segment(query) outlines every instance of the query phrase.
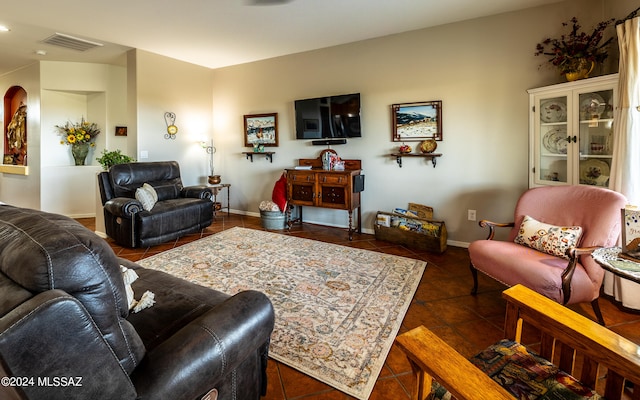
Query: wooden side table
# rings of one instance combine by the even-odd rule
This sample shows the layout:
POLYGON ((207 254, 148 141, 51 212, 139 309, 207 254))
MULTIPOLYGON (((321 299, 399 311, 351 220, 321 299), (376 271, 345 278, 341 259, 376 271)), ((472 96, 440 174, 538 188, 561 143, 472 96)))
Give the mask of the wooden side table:
POLYGON ((603 285, 603 289, 604 293, 611 296, 625 307, 634 310, 640 310, 640 301, 637 299, 640 294, 640 263, 624 259, 620 259, 618 255, 621 250, 620 247, 599 248, 591 254, 593 259, 607 271, 611 275, 605 277, 603 285))
POLYGON ((227 210, 227 216, 230 216, 230 184, 226 183, 221 183, 217 184, 208 184, 208 186, 212 188, 213 195, 214 209, 214 219, 218 210, 215 209, 215 203, 217 203, 217 197, 221 190, 226 189, 227 193, 227 199, 226 206, 221 206, 220 210, 225 209, 227 210))

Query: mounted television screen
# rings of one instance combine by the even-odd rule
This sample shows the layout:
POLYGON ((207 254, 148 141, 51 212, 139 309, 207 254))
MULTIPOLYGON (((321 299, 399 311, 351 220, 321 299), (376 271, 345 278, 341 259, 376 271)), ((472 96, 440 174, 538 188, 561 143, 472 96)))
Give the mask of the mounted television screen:
POLYGON ((361 137, 360 110, 360 93, 341 95, 299 100, 294 101, 296 124, 296 139, 304 139, 343 138, 361 137))

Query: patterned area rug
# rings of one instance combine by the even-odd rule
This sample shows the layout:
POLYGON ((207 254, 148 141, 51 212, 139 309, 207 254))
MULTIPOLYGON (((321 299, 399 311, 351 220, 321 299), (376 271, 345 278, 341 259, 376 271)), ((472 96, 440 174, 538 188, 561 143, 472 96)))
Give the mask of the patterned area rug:
POLYGON ((242 228, 234 228, 145 259, 138 263, 145 267, 157 269, 232 295, 242 290, 253 289, 266 293, 274 305, 276 319, 269 356, 275 359, 359 399, 365 399, 369 397, 425 269, 427 262, 269 232, 242 228))

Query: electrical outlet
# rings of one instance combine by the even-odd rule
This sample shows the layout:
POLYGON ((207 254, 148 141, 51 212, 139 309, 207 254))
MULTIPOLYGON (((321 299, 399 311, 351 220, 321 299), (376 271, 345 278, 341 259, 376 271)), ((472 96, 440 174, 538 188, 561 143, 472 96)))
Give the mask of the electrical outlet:
POLYGON ((476 210, 469 209, 468 212, 468 220, 471 221, 476 221, 476 210))

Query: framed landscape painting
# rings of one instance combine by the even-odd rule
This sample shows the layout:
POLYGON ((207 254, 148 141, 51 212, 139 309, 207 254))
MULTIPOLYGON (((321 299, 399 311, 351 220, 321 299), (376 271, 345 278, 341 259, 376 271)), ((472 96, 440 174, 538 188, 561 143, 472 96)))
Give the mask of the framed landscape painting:
POLYGON ((442 101, 437 101, 419 102, 399 104, 394 104, 391 106, 392 112, 392 129, 393 141, 421 141, 427 139, 433 139, 437 141, 441 141, 443 136, 442 131, 442 101))
POLYGON ((255 145, 274 146, 278 146, 277 113, 270 113, 268 114, 264 114, 244 115, 244 131, 245 147, 252 147, 255 145))

